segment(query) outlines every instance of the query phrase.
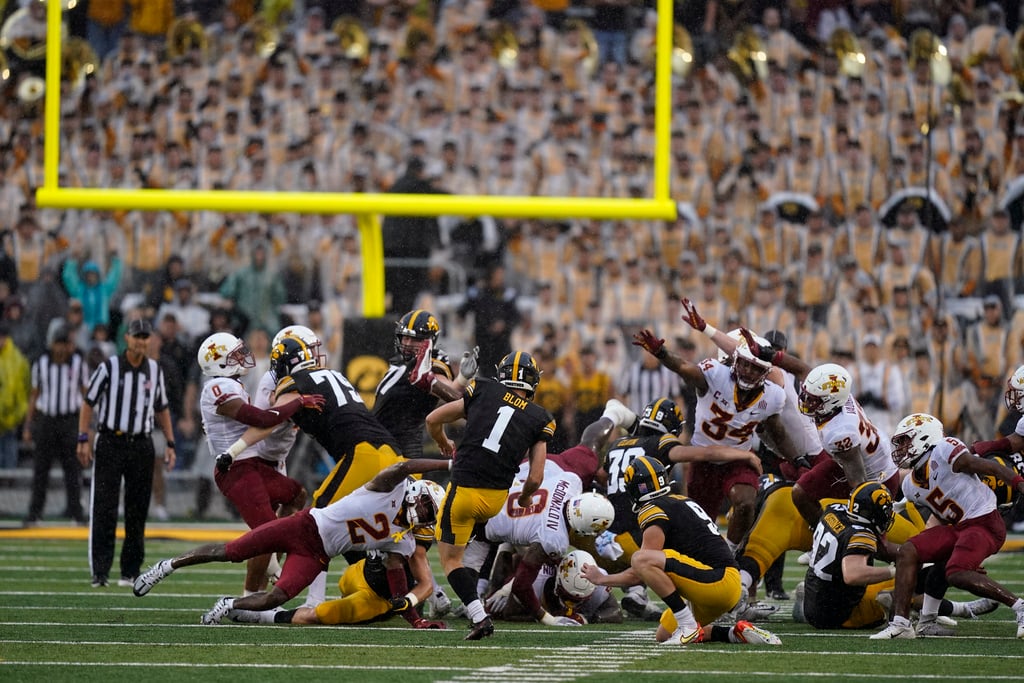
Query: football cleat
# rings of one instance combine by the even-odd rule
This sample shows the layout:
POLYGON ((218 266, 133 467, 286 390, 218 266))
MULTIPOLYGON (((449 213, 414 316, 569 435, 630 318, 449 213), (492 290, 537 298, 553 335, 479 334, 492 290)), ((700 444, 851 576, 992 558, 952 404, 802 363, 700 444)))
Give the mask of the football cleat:
POLYGON ((121 576, 118 581, 118 587, 131 587, 134 585, 135 577, 127 576, 121 576))
POLYGON ((811 559, 811 555, 809 551, 805 552, 798 556, 797 561, 798 564, 808 566, 806 565, 810 565, 811 559))
POLYGON ((1016 637, 1019 639, 1024 639, 1024 610, 1019 610, 1021 611, 1016 611, 1016 620, 1017 626, 1016 637))
POLYGON ((916 629, 916 634, 920 636, 941 636, 945 637, 957 635, 955 630, 938 622, 935 615, 928 617, 923 617, 919 619, 916 629))
POLYGON ((732 632, 742 643, 753 644, 781 645, 781 640, 774 634, 769 631, 762 629, 747 621, 738 621, 734 627, 732 632))
POLYGON ((202 615, 200 622, 203 625, 211 625, 220 624, 232 609, 234 599, 227 597, 221 597, 214 605, 211 609, 202 615))
POLYGON ((795 622, 800 623, 806 623, 806 618, 804 615, 804 606, 805 584, 802 580, 796 587, 794 593, 794 599, 792 616, 795 622))
POLYGON ((107 587, 109 582, 108 577, 104 575, 93 575, 91 582, 91 586, 94 588, 103 587, 107 587))
MULTIPOLYGON (((262 618, 262 613, 259 611, 251 610, 229 609, 225 616, 232 621, 239 623, 260 623, 262 618)), ((279 607, 272 611, 280 611, 279 607)))
POLYGON ((1000 604, 996 601, 986 598, 980 598, 966 602, 953 602, 954 608, 952 616, 961 617, 972 619, 992 612, 996 610, 1000 604))
POLYGON ((614 398, 607 401, 602 417, 610 419, 616 426, 625 429, 629 432, 638 419, 637 414, 626 406, 620 401, 614 398))
POLYGON ((481 621, 472 624, 470 632, 463 640, 472 641, 480 640, 484 638, 492 636, 494 632, 494 627, 490 617, 486 617, 481 621))
POLYGON ((429 607, 429 614, 431 619, 440 619, 452 611, 452 602, 443 589, 439 588, 427 599, 427 607, 429 607))
POLYGON ((146 594, 159 582, 171 574, 174 570, 170 559, 165 559, 157 563, 136 578, 133 585, 133 592, 135 596, 140 597, 146 594))
POLYGON ((890 622, 883 630, 870 636, 869 639, 880 640, 903 639, 914 639, 918 636, 912 625, 901 625, 890 622))
POLYGON ((684 626, 677 627, 676 629, 667 640, 661 643, 661 645, 685 645, 704 642, 704 630, 699 625, 694 629, 684 626))
POLYGON ((620 602, 622 609, 626 611, 632 617, 646 621, 656 621, 660 620, 662 611, 650 603, 648 596, 638 593, 628 593, 623 596, 620 602))
POLYGON ((742 621, 755 622, 760 622, 767 621, 770 616, 778 611, 778 606, 759 601, 751 603, 746 601, 745 595, 729 614, 736 622, 742 621))

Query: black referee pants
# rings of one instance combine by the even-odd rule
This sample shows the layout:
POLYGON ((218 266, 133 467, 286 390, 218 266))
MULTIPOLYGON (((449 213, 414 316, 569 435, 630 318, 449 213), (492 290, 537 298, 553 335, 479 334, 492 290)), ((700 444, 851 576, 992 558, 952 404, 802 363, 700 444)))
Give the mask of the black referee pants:
POLYGON ((92 484, 90 534, 90 563, 92 575, 109 577, 113 559, 122 478, 125 486, 124 501, 124 527, 125 535, 120 558, 120 572, 122 577, 137 577, 144 559, 144 545, 145 529, 151 495, 155 453, 151 437, 120 437, 107 433, 100 433, 96 443, 92 484))
POLYGON ((85 521, 81 501, 81 488, 82 470, 76 455, 77 439, 78 415, 54 416, 37 413, 32 424, 32 435, 35 446, 33 470, 33 483, 27 520, 37 520, 42 517, 46 500, 50 470, 54 461, 59 462, 63 470, 66 498, 65 515, 77 521, 85 521))

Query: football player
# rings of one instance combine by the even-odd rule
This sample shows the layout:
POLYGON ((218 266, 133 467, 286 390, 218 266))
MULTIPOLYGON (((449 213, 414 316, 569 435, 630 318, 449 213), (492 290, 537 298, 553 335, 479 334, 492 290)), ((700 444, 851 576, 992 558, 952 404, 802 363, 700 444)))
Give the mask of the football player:
MULTIPOLYGON (((677 462, 744 463, 759 474, 761 470, 760 461, 753 452, 720 445, 701 447, 684 445, 679 436, 683 426, 683 416, 677 405, 666 398, 660 398, 646 406, 642 417, 635 424, 634 433, 619 439, 608 449, 603 466, 602 478, 606 479, 608 496, 615 508, 615 518, 609 531, 622 551, 620 563, 627 567, 632 554, 640 547, 641 532, 632 510, 633 502, 627 491, 624 479, 626 469, 636 457, 645 456, 656 459, 666 468, 677 462)), ((660 618, 661 611, 649 603, 645 589, 641 586, 627 588, 622 600, 623 608, 633 616, 654 620, 660 618)), ((605 565, 605 569, 614 570, 614 566, 605 565)))
MULTIPOLYGON (((747 344, 736 344, 729 365, 710 357, 696 364, 687 362, 679 355, 668 351, 663 341, 645 329, 634 335, 634 343, 659 359, 661 363, 681 376, 698 393, 691 446, 722 446, 740 450, 751 450, 754 431, 761 425, 786 459, 794 460, 799 456, 780 418, 786 399, 784 390, 772 381, 765 381, 772 364, 755 356, 747 344)), ((716 518, 725 499, 729 499, 731 514, 726 538, 734 551, 753 523, 760 468, 745 460, 720 461, 708 460, 693 463, 687 470, 687 491, 709 516, 716 518)), ((706 324, 705 334, 714 328, 706 324)))
MULTIPOLYGON (((420 459, 395 463, 379 473, 366 484, 341 500, 322 508, 308 508, 288 517, 276 519, 248 532, 234 541, 200 546, 177 557, 160 561, 137 578, 133 587, 134 595, 141 597, 174 571, 183 567, 214 562, 236 562, 271 553, 287 553, 280 578, 271 590, 239 598, 222 597, 201 619, 202 624, 217 624, 233 609, 255 611, 272 610, 293 598, 321 573, 327 571, 330 559, 353 549, 364 551, 375 549, 411 557, 416 547, 410 529, 435 522, 437 514, 436 504, 428 491, 413 489, 409 475, 446 469, 451 461, 438 459, 420 459)), ((407 595, 408 586, 404 567, 392 567, 386 575, 396 610, 406 610, 415 605, 414 596, 407 595)))
POLYGON ((496 380, 481 378, 473 379, 466 388, 464 397, 436 408, 426 418, 427 429, 444 456, 453 457, 452 474, 436 530, 440 558, 449 583, 462 601, 473 624, 466 640, 478 640, 493 634, 493 625, 477 593, 477 577, 474 571, 464 566, 463 556, 475 526, 484 523, 499 512, 505 504, 519 466, 525 455, 529 460, 528 472, 517 500, 510 502, 524 509, 534 504, 533 497, 543 481, 547 446, 555 431, 555 421, 549 413, 531 400, 540 381, 541 373, 531 354, 513 350, 498 364, 496 380), (457 450, 445 433, 444 426, 460 419, 466 420, 463 438, 457 450))
MULTIPOLYGON (((433 541, 434 525, 415 526, 412 532, 417 544, 413 554, 407 558, 399 553, 369 552, 366 558, 349 566, 342 575, 338 584, 342 597, 320 603, 315 606, 304 606, 290 610, 254 611, 231 609, 226 616, 233 621, 247 623, 287 623, 307 625, 325 625, 356 624, 376 620, 398 610, 415 629, 446 629, 444 622, 426 620, 420 616, 416 606, 431 597, 433 589, 433 576, 426 553, 433 541), (410 593, 395 600, 387 579, 387 571, 396 568, 403 568, 412 587, 410 593)), ((444 495, 443 487, 425 478, 409 484, 407 495, 417 499, 425 489, 438 508, 444 495)))
POLYGON ((902 470, 908 470, 902 481, 903 494, 909 502, 927 506, 942 524, 929 527, 901 546, 896 562, 894 615, 886 628, 873 635, 872 639, 914 638, 919 634, 927 634, 936 617, 945 587, 926 590, 917 631, 909 621, 910 602, 920 566, 930 562, 945 565, 945 582, 973 594, 999 602, 1012 608, 1016 614, 1017 638, 1024 638, 1024 600, 985 574, 981 566, 986 558, 999 551, 1006 537, 1005 522, 998 511, 994 491, 980 478, 990 476, 1008 482, 1018 492, 1024 492, 1024 477, 1000 463, 976 456, 958 439, 945 436, 941 422, 930 414, 916 413, 901 419, 892 438, 893 461, 902 470))
POLYGON ((977 441, 972 444, 971 449, 976 455, 983 456, 991 454, 1018 454, 1024 450, 1024 364, 1016 369, 1007 381, 1007 388, 1004 394, 1004 402, 1008 410, 1022 414, 1016 425, 1014 432, 1008 436, 998 439, 986 441, 977 441))
POLYGON ((738 567, 731 551, 719 532, 716 524, 696 502, 683 496, 671 494, 664 466, 654 458, 642 456, 633 460, 626 469, 624 479, 642 534, 641 547, 632 555, 629 569, 615 574, 605 574, 597 565, 584 565, 582 575, 597 586, 625 586, 646 583, 668 606, 656 634, 658 642, 681 645, 710 641, 744 643, 781 644, 777 636, 746 621, 739 621, 733 626, 717 626, 703 627, 729 611, 739 601, 741 589, 738 567))
MULTIPOLYGON (((227 332, 220 332, 209 336, 200 345, 197 355, 198 364, 207 379, 200 393, 200 408, 203 426, 211 451, 219 453, 229 448, 250 426, 268 428, 282 424, 301 409, 321 410, 324 397, 314 394, 300 395, 278 408, 266 410, 253 406, 241 379, 255 363, 251 353, 242 340, 227 332)), ((308 493, 299 482, 284 475, 278 469, 280 461, 263 456, 255 447, 249 446, 239 453, 235 460, 235 466, 224 472, 218 468, 214 475, 216 485, 226 498, 232 502, 251 530, 277 518, 279 511, 284 517, 304 507, 308 493)), ((270 560, 270 556, 255 558, 248 563, 244 587, 245 594, 257 593, 266 586, 267 567, 270 560)), ((288 455, 280 454, 281 460, 288 455)))

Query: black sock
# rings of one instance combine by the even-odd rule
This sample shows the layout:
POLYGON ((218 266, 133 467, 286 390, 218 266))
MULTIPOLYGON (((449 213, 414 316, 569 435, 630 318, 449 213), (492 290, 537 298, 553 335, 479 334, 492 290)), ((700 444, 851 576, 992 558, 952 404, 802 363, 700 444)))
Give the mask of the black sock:
POLYGON ((274 618, 274 623, 291 623, 294 616, 298 609, 292 609, 290 610, 285 610, 275 613, 274 618))
POLYGON ((477 575, 475 571, 465 567, 460 567, 451 571, 447 576, 448 582, 462 601, 464 605, 468 605, 475 600, 479 599, 476 586, 477 580, 477 575))
POLYGON ((709 641, 714 642, 731 642, 729 638, 730 631, 734 628, 732 626, 712 625, 709 641))
POLYGON ((686 608, 686 604, 684 600, 676 591, 667 596, 659 596, 673 613, 678 613, 686 608))

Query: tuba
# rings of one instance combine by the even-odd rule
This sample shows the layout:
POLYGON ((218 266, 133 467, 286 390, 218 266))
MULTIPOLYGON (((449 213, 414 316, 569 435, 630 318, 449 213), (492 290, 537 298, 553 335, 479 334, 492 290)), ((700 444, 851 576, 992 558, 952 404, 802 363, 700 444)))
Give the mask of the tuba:
POLYGON ((946 47, 932 31, 928 29, 921 28, 914 31, 911 35, 909 45, 909 66, 913 70, 922 59, 929 62, 932 82, 941 86, 949 85, 952 79, 952 68, 946 47))
POLYGON ((675 23, 673 33, 673 42, 671 62, 671 68, 673 73, 678 76, 686 78, 692 70, 695 62, 695 54, 692 39, 687 29, 680 24, 675 23))
POLYGON ((27 76, 21 80, 16 91, 17 98, 23 105, 30 105, 35 103, 41 99, 45 93, 45 83, 44 79, 37 76, 27 76))
POLYGON ((254 17, 244 26, 254 37, 257 53, 263 58, 268 58, 276 51, 279 41, 279 31, 271 21, 262 12, 254 17))
POLYGON ((168 57, 174 59, 184 56, 193 50, 198 49, 203 55, 204 62, 207 50, 207 38, 204 27, 197 19, 179 19, 174 21, 168 30, 165 49, 168 57))
POLYGON ((584 77, 588 79, 592 77, 596 71, 600 57, 598 44, 591 28, 586 22, 578 19, 570 19, 563 25, 563 30, 578 30, 581 42, 585 51, 581 61, 584 77))
POLYGON ((764 95, 764 82, 768 75, 767 52, 763 42, 752 27, 748 26, 737 33, 733 43, 726 54, 730 68, 734 75, 744 87, 749 88, 757 99, 761 99, 764 95))
POLYGON ((848 29, 838 28, 832 32, 828 42, 828 50, 838 58, 841 73, 848 77, 862 77, 865 70, 867 59, 854 33, 848 29))
POLYGON ((80 94, 84 88, 86 77, 95 72, 99 65, 99 59, 92 47, 84 38, 72 37, 63 42, 62 49, 62 58, 61 67, 62 79, 70 84, 73 93, 80 94))
POLYGON ((492 54, 500 66, 506 69, 511 69, 515 66, 519 52, 519 44, 515 29, 509 24, 501 21, 495 28, 491 36, 492 54))
POLYGON ((330 30, 338 36, 340 49, 346 58, 351 60, 366 61, 369 53, 369 39, 365 30, 357 19, 349 15, 344 15, 335 20, 330 30))

